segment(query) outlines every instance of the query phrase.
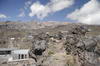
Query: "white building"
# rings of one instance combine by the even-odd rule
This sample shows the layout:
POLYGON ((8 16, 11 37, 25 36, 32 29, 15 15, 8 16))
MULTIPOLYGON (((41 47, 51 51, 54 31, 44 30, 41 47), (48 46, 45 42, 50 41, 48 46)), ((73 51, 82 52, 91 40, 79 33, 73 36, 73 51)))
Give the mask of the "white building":
POLYGON ((28 59, 30 57, 28 55, 29 49, 21 49, 17 50, 13 50, 12 53, 13 60, 19 60, 24 59, 28 59))
POLYGON ((27 59, 30 57, 28 55, 29 49, 14 49, 4 48, 0 48, 0 59, 4 60, 2 59, 10 61, 18 60, 27 59))

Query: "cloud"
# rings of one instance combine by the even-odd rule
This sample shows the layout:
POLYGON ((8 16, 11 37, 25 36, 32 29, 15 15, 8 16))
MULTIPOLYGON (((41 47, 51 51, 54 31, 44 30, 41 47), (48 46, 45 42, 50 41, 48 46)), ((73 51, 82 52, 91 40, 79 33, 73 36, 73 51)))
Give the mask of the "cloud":
POLYGON ((74 19, 72 20, 77 20, 79 22, 87 24, 98 24, 96 25, 100 24, 99 20, 100 22, 100 2, 97 0, 91 0, 85 4, 82 8, 78 9, 77 9, 73 12, 71 14, 67 15, 67 18, 74 19))
POLYGON ((51 1, 50 5, 53 12, 59 11, 72 5, 74 2, 73 0, 51 0, 51 1))
POLYGON ((47 17, 49 14, 54 13, 58 11, 62 10, 69 7, 70 6, 74 3, 74 0, 50 0, 50 2, 45 5, 43 5, 39 2, 38 1, 32 4, 30 7, 31 13, 30 11, 29 16, 33 17, 31 16, 37 16, 37 18, 42 19, 45 17, 47 17))
POLYGON ((30 0, 26 1, 25 4, 24 9, 27 9, 32 3, 32 1, 30 0))
POLYGON ((22 12, 17 16, 20 17, 24 17, 26 15, 24 14, 26 13, 22 12))
POLYGON ((24 11, 22 12, 17 16, 20 17, 24 17, 25 16, 25 12, 24 11))
POLYGON ((3 14, 0 14, 0 18, 7 18, 7 16, 3 14))
POLYGON ((20 9, 21 13, 17 16, 20 17, 24 17, 25 15, 24 9, 20 9))
POLYGON ((32 16, 35 16, 36 15, 39 18, 45 17, 49 12, 48 12, 49 10, 47 9, 47 7, 45 7, 44 5, 41 5, 39 2, 34 3, 30 8, 31 9, 31 13, 28 15, 32 17, 32 16), (47 11, 48 10, 48 11, 47 11))
POLYGON ((25 8, 20 8, 19 10, 20 12, 18 16, 16 17, 24 17, 28 14, 26 13, 28 9, 32 3, 32 0, 27 0, 26 2, 25 0, 24 7, 25 8))

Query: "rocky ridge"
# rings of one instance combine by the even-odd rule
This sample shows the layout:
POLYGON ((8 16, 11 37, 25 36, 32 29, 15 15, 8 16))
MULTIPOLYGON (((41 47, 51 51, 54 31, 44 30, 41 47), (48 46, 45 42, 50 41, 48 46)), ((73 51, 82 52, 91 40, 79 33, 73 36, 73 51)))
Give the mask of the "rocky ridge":
POLYGON ((33 43, 33 45, 29 53, 30 57, 31 58, 35 59, 36 63, 37 63, 36 66, 99 66, 100 62, 100 55, 99 53, 100 43, 98 42, 100 39, 96 37, 90 37, 92 36, 88 37, 86 36, 86 32, 88 32, 89 31, 87 27, 83 25, 72 25, 72 29, 71 27, 70 30, 68 30, 66 34, 64 34, 61 32, 60 32, 54 36, 52 36, 48 33, 46 33, 38 34, 33 43))
POLYGON ((30 24, 26 23, 9 22, 5 22, 0 24, 0 47, 9 48, 16 47, 14 48, 23 49, 30 49, 29 56, 33 59, 35 64, 32 65, 35 66, 99 66, 100 62, 100 30, 100 26, 92 25, 77 24, 73 23, 66 23, 68 24, 60 23, 52 23, 54 22, 46 23, 28 23, 30 24), (41 25, 43 26, 45 27, 41 27, 41 25))

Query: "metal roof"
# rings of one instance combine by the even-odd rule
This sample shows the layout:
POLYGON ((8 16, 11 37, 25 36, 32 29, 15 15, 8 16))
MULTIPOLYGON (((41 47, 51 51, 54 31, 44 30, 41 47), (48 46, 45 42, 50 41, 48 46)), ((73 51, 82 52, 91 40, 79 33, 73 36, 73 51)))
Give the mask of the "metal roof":
POLYGON ((17 50, 15 48, 0 48, 0 51, 8 51, 17 50))
POLYGON ((28 54, 29 50, 30 49, 17 49, 19 50, 14 50, 13 53, 16 54, 28 54))

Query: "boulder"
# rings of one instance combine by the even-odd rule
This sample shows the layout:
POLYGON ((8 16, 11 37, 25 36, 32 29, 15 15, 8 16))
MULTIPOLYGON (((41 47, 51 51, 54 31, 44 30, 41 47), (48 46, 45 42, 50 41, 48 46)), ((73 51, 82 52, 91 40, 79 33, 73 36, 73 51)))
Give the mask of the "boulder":
POLYGON ((77 47, 79 48, 83 48, 88 51, 90 52, 95 50, 96 45, 97 47, 97 42, 93 39, 85 38, 87 39, 83 39, 78 42, 77 47))
POLYGON ((32 47, 29 52, 29 56, 34 59, 37 61, 38 60, 36 60, 37 56, 41 56, 44 51, 46 50, 47 46, 48 39, 47 41, 45 34, 40 34, 35 36, 33 41, 32 44, 33 44, 32 47))

